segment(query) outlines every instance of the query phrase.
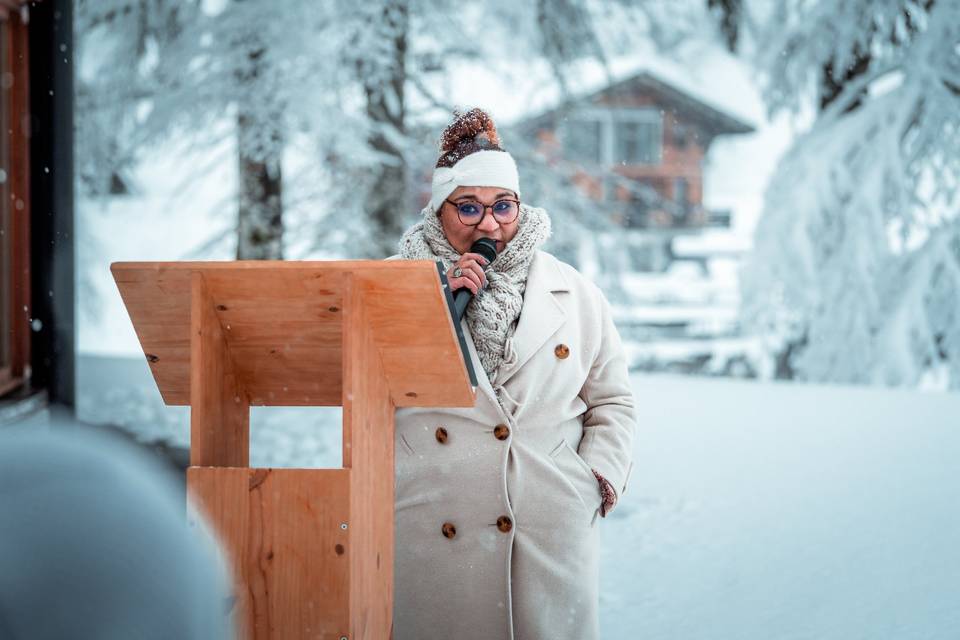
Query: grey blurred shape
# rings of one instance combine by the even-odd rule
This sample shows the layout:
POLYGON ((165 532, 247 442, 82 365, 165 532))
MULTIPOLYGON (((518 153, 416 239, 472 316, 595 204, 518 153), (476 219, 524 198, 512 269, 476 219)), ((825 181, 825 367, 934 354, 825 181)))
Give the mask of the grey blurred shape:
POLYGON ((127 639, 215 639, 232 637, 231 602, 227 568, 213 538, 204 525, 188 526, 182 487, 158 460, 129 443, 107 433, 77 425, 36 429, 17 427, 0 430, 0 638, 7 640, 68 638, 127 639))

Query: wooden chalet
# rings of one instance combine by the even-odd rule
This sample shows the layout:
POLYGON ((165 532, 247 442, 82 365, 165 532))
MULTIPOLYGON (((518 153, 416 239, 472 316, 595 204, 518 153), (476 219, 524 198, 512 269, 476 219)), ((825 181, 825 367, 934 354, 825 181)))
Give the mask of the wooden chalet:
POLYGON ((703 158, 717 136, 753 133, 751 125, 712 106, 648 72, 643 71, 523 121, 516 126, 527 139, 535 139, 538 150, 548 158, 572 167, 572 179, 591 197, 604 204, 602 209, 615 225, 621 228, 632 247, 632 264, 638 270, 657 271, 666 267, 673 258, 672 238, 678 235, 698 233, 706 229, 729 228, 731 221, 730 211, 710 211, 703 206, 703 158))

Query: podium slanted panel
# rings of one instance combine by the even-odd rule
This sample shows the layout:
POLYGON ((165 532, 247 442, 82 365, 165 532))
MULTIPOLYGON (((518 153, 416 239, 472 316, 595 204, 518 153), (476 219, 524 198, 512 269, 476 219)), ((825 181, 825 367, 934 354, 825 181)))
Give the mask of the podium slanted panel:
POLYGON ((370 311, 370 318, 395 406, 471 406, 473 396, 434 265, 428 261, 332 261, 326 262, 240 261, 232 262, 189 262, 113 263, 111 269, 163 399, 167 405, 190 405, 190 316, 193 274, 201 277, 251 406, 338 406, 342 404, 342 336, 345 287, 350 275, 359 283, 370 311))
POLYGON ((111 269, 165 403, 191 406, 191 464, 186 477, 191 501, 212 522, 229 556, 234 573, 238 627, 243 638, 388 638, 393 601, 394 408, 406 406, 473 406, 475 398, 434 264, 428 261, 342 261, 320 262, 238 261, 198 262, 114 263, 111 269), (343 469, 249 469, 249 409, 251 405, 296 406, 343 406, 343 469))

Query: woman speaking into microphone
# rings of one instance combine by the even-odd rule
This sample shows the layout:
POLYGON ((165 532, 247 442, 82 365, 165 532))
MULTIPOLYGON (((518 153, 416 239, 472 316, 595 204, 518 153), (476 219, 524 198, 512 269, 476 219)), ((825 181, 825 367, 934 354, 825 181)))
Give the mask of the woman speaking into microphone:
POLYGON ((588 640, 599 638, 599 518, 609 515, 626 486, 631 466, 635 408, 624 356, 608 303, 599 289, 572 267, 539 248, 550 237, 551 223, 545 210, 522 203, 516 163, 502 147, 493 121, 486 112, 475 109, 456 116, 442 134, 441 151, 432 178, 432 196, 418 223, 404 233, 397 258, 441 260, 453 291, 466 287, 474 294, 462 321, 471 358, 479 364, 476 406, 469 408, 403 408, 396 413, 396 531, 393 639, 397 640, 457 639, 588 640), (497 252, 492 262, 469 249, 480 237, 494 240, 497 252))

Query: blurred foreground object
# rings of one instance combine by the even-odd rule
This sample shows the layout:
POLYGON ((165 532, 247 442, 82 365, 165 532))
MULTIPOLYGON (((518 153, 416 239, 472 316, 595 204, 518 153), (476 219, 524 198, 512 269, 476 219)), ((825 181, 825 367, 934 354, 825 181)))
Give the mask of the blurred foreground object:
POLYGON ((46 430, 15 428, 0 434, 0 639, 97 638, 215 639, 232 637, 227 573, 212 538, 204 530, 188 528, 183 500, 173 477, 148 455, 125 442, 102 433, 73 426, 46 430))

